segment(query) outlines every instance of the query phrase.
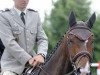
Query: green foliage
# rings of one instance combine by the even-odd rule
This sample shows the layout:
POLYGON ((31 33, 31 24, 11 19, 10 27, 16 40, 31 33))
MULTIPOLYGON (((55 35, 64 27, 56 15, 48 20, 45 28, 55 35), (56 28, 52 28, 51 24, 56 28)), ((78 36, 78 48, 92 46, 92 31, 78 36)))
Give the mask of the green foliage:
POLYGON ((53 4, 54 6, 54 7, 51 12, 50 16, 48 16, 46 15, 44 23, 46 31, 45 29, 46 33, 47 31, 47 35, 49 38, 49 49, 52 50, 55 46, 58 41, 59 39, 60 41, 61 36, 65 35, 64 34, 68 29, 68 18, 71 11, 73 11, 77 14, 76 15, 77 20, 84 20, 82 21, 86 20, 87 20, 87 19, 90 14, 89 11, 90 13, 89 8, 90 2, 87 2, 87 0, 59 0, 53 4))
POLYGON ((100 61, 100 40, 99 42, 100 38, 100 34, 99 36, 100 32, 100 15, 98 15, 96 19, 96 20, 95 24, 93 28, 94 38, 94 54, 96 62, 99 61, 100 61))

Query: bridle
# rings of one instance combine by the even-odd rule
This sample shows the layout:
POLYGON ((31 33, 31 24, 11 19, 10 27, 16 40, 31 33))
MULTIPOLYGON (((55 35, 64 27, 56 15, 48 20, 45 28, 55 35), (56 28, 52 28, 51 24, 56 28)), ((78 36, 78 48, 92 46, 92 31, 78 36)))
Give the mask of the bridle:
MULTIPOLYGON (((92 56, 88 51, 84 51, 78 52, 72 59, 71 54, 70 50, 69 52, 70 48, 69 50, 70 45, 70 41, 68 36, 67 39, 68 52, 71 64, 72 64, 73 70, 70 72, 64 75, 69 75, 73 74, 78 75, 77 73, 81 71, 78 70, 81 69, 77 67, 78 64, 81 59, 81 58, 85 57, 89 59, 89 62, 92 62, 92 56), (79 58, 78 63, 76 65, 75 63, 78 58, 79 58)), ((89 28, 81 26, 82 27, 75 27, 71 28, 68 32, 68 35, 70 35, 70 32, 75 29, 85 29, 90 31, 91 33, 91 30, 89 28)), ((72 34, 76 36, 78 36, 74 34, 74 33, 72 34)))

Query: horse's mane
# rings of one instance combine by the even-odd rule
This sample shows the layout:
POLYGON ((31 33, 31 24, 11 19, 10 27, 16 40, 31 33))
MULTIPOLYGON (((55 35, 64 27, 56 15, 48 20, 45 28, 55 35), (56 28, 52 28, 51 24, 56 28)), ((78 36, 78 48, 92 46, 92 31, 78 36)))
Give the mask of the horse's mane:
POLYGON ((63 39, 66 34, 66 31, 65 34, 62 36, 61 36, 60 40, 59 40, 54 48, 51 52, 47 54, 46 61, 46 62, 49 61, 52 56, 58 48, 62 42, 63 39))

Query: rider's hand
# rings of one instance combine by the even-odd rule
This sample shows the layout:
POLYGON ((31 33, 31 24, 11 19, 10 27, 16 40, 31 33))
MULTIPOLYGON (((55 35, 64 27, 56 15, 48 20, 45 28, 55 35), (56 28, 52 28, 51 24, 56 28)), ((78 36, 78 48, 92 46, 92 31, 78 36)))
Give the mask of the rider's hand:
POLYGON ((42 63, 44 63, 44 57, 41 55, 39 54, 35 56, 29 60, 29 64, 34 67, 38 66, 42 63))

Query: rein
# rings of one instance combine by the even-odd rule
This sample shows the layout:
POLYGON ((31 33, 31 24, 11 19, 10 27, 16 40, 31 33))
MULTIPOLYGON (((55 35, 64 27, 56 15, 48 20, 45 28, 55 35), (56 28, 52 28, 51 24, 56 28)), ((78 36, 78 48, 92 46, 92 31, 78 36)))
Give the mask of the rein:
MULTIPOLYGON (((40 66, 37 67, 40 68, 46 75, 50 75, 40 66)), ((73 74, 76 70, 72 70, 72 71, 66 74, 63 75, 69 75, 73 74)), ((38 75, 39 75, 39 74, 38 73, 38 75)))
POLYGON ((50 75, 40 66, 37 67, 41 69, 39 70, 42 70, 46 75, 50 75))

